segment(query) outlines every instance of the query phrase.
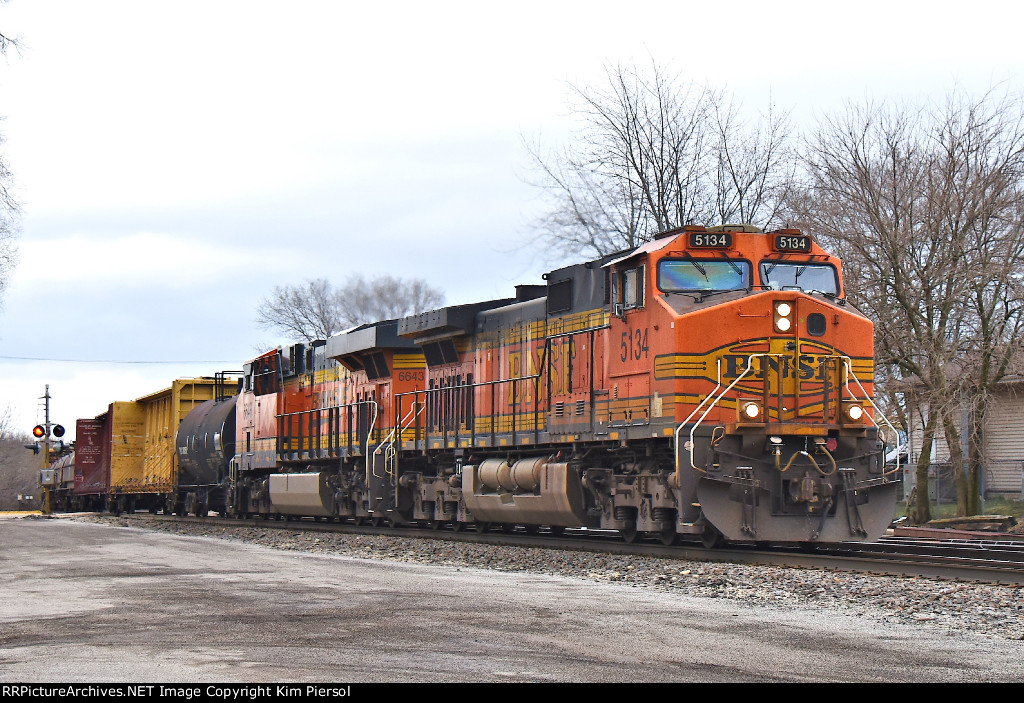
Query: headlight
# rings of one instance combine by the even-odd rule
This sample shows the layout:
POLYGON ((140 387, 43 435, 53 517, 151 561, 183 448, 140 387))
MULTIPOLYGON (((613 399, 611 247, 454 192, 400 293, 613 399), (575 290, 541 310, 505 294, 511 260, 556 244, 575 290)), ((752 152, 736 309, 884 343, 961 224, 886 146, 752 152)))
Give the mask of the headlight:
POLYGON ((844 405, 843 411, 846 419, 851 422, 860 422, 864 417, 865 412, 863 406, 857 403, 849 403, 844 405))
POLYGON ((760 419, 762 412, 760 404, 756 402, 752 402, 748 401, 741 404, 741 413, 742 419, 749 421, 756 421, 760 419))
POLYGON ((774 304, 774 327, 777 332, 788 332, 792 330, 793 326, 793 321, 792 317, 793 311, 792 303, 779 301, 774 304))

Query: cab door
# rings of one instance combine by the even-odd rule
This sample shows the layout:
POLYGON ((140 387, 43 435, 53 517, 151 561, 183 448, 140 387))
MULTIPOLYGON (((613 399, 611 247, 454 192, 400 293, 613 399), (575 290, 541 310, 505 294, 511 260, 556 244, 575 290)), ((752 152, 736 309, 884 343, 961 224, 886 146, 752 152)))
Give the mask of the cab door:
POLYGON ((624 427, 649 424, 651 415, 651 370, 653 366, 651 315, 647 307, 649 286, 649 268, 644 257, 625 261, 614 267, 611 273, 612 283, 612 312, 606 359, 608 366, 608 407, 606 420, 610 427, 624 427))

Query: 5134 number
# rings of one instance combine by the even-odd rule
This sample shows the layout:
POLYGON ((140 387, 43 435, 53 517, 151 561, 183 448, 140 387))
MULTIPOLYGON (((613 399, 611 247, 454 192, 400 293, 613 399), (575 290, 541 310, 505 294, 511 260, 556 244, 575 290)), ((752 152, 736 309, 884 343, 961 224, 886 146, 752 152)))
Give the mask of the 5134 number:
POLYGON ((627 330, 622 332, 620 346, 620 361, 624 362, 631 359, 635 360, 639 360, 643 358, 648 358, 649 353, 648 340, 648 328, 643 329, 637 328, 631 332, 627 330))

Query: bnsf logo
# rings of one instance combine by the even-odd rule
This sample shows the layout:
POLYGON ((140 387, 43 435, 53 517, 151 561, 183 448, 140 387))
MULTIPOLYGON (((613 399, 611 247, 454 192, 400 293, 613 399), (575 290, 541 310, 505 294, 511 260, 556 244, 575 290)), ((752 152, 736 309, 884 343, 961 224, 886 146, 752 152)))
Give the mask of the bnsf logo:
POLYGON ((720 357, 723 362, 723 377, 735 379, 747 370, 747 362, 751 361, 752 367, 746 378, 764 379, 767 373, 769 379, 778 378, 780 373, 783 378, 805 380, 815 379, 824 381, 831 367, 829 363, 822 363, 822 359, 829 357, 810 355, 801 355, 796 358, 789 356, 780 356, 755 357, 751 360, 749 355, 739 354, 725 354, 720 357))

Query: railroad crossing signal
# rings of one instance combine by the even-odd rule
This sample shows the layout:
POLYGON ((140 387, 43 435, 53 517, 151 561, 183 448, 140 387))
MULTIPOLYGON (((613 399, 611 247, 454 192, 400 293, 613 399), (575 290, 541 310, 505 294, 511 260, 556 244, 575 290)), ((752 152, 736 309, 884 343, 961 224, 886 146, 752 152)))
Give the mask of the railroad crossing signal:
MULTIPOLYGON (((35 426, 32 432, 37 441, 32 444, 26 444, 25 448, 32 449, 34 453, 40 454, 40 444, 44 450, 42 458, 43 469, 47 469, 50 465, 51 459, 51 452, 55 445, 59 445, 60 450, 64 450, 64 443, 60 438, 66 433, 62 425, 50 423, 50 400, 49 385, 47 383, 44 396, 40 400, 44 400, 45 414, 45 423, 35 426), (50 439, 51 434, 58 439, 50 439)), ((50 514, 52 510, 52 494, 49 486, 42 486, 43 495, 42 508, 44 514, 50 514)))
POLYGON ((43 459, 44 464, 48 466, 51 459, 50 452, 59 451, 63 450, 64 444, 61 439, 65 433, 65 428, 60 424, 52 425, 48 421, 46 425, 41 424, 34 427, 32 433, 37 441, 30 444, 24 444, 25 448, 30 449, 36 454, 40 453, 41 447, 47 450, 43 459))
POLYGON ((51 423, 49 413, 49 405, 50 397, 48 383, 45 394, 42 399, 45 403, 45 423, 36 425, 32 430, 32 434, 36 441, 30 444, 24 444, 25 448, 30 449, 36 454, 43 450, 43 468, 47 468, 51 461, 51 452, 58 452, 64 450, 64 443, 62 439, 65 433, 65 429, 62 425, 51 423))
MULTIPOLYGON (((42 425, 37 425, 32 429, 33 436, 38 439, 42 439, 48 435, 46 426, 42 425)), ((58 424, 50 426, 50 434, 59 439, 65 434, 65 428, 61 425, 58 424)))

